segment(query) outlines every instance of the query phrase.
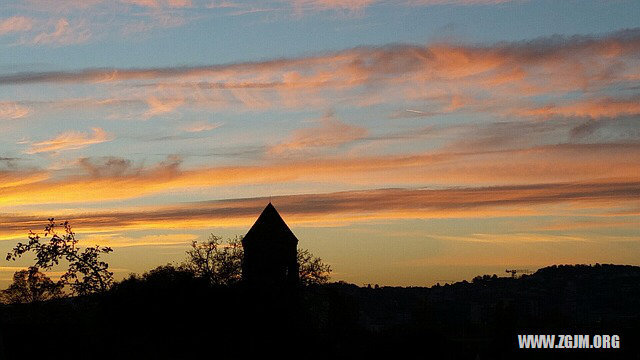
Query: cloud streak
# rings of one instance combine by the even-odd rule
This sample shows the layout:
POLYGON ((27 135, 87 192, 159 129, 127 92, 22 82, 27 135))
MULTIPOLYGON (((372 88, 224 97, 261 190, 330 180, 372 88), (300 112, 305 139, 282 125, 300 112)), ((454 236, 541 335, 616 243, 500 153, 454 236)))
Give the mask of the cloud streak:
POLYGON ((50 24, 39 26, 39 28, 47 27, 47 30, 42 29, 38 32, 27 39, 26 37, 21 39, 18 43, 30 45, 38 45, 61 46, 80 44, 86 42, 91 38, 92 34, 89 28, 84 22, 80 21, 72 25, 67 18, 61 18, 55 21, 49 21, 50 24))
POLYGON ((319 119, 320 124, 317 126, 304 128, 294 131, 290 139, 269 149, 272 154, 281 154, 312 150, 329 147, 336 147, 365 137, 368 132, 365 128, 358 126, 345 124, 336 118, 334 114, 330 113, 319 119))
MULTIPOLYGON (((249 74, 256 71, 282 71, 300 69, 321 69, 328 64, 329 68, 337 68, 345 72, 360 73, 367 79, 376 80, 386 75, 401 74, 408 72, 421 71, 434 72, 433 77, 447 76, 453 78, 465 77, 505 67, 513 71, 516 64, 549 66, 571 64, 582 56, 608 58, 612 60, 636 54, 640 48, 640 29, 636 28, 616 32, 602 37, 586 36, 540 38, 532 41, 503 43, 487 46, 440 44, 428 46, 396 45, 384 47, 362 47, 319 56, 222 65, 136 69, 90 69, 73 72, 54 72, 26 73, 0 77, 0 84, 17 84, 43 82, 89 82, 108 79, 112 81, 181 77, 222 74, 230 77, 243 72, 249 74)), ((315 78, 319 81, 310 82, 300 81, 310 79, 299 73, 289 73, 285 81, 264 84, 274 86, 287 83, 296 83, 312 85, 330 84, 328 76, 324 82, 318 70, 315 78)), ((234 85, 220 82, 219 86, 234 85)), ((244 86, 260 83, 246 82, 244 86)), ((577 69, 578 73, 585 69, 577 69)))
POLYGON ((0 102, 0 120, 4 120, 7 119, 11 120, 18 119, 26 117, 32 113, 31 109, 25 106, 15 102, 0 102))
POLYGON ((394 45, 379 47, 361 47, 312 56, 218 65, 128 69, 124 68, 104 68, 73 71, 29 72, 0 75, 0 86, 35 84, 92 84, 97 87, 117 84, 127 89, 145 89, 145 100, 149 106, 148 117, 177 110, 182 104, 197 108, 219 107, 238 108, 238 104, 249 109, 321 107, 336 103, 366 106, 374 104, 403 102, 427 104, 428 109, 416 111, 431 114, 443 114, 455 112, 487 112, 505 116, 542 117, 554 115, 591 117, 595 118, 637 114, 637 96, 616 97, 606 93, 613 87, 632 86, 640 82, 640 27, 598 36, 556 36, 525 41, 481 45, 444 43, 425 45, 394 45), (555 99, 543 101, 544 96, 555 99), (173 97, 166 98, 169 90, 173 97))
MULTIPOLYGON (((389 184, 420 186, 443 186, 527 184, 538 182, 552 182, 599 181, 603 179, 636 180, 640 171, 640 146, 636 143, 623 144, 566 144, 515 149, 462 152, 422 153, 424 154, 303 159, 284 162, 278 161, 258 166, 226 166, 183 169, 179 158, 172 157, 154 166, 134 168, 129 162, 116 160, 100 163, 83 160, 80 174, 67 177, 52 177, 45 180, 6 188, 1 193, 0 204, 39 204, 54 199, 62 203, 93 202, 135 198, 147 195, 201 188, 221 188, 248 185, 286 183, 290 184, 319 183, 323 182, 348 186, 362 185, 380 187, 389 184)), ((43 151, 48 147, 63 146, 54 142, 41 145, 43 151)), ((62 141, 71 146, 77 146, 76 142, 62 141)), ((95 138, 85 140, 92 143, 100 139, 95 138)))
POLYGON ((573 117, 606 118, 612 118, 624 116, 640 115, 640 96, 634 96, 627 98, 615 98, 607 97, 584 100, 557 105, 551 104, 542 107, 531 109, 522 109, 518 113, 525 116, 544 117, 558 116, 573 117))
POLYGON ((30 154, 34 154, 48 152, 55 152, 78 149, 84 148, 90 145, 111 141, 114 137, 101 128, 92 128, 93 134, 75 131, 65 132, 51 139, 34 143, 30 147, 25 153, 30 154))
POLYGON ((114 248, 141 246, 170 246, 190 244, 193 241, 199 239, 199 235, 182 233, 174 234, 152 235, 141 236, 137 237, 125 236, 121 234, 107 233, 96 233, 82 239, 82 244, 88 245, 98 244, 96 245, 107 246, 114 248))
MULTIPOLYGON (((565 204, 593 209, 607 209, 613 204, 620 206, 632 206, 640 194, 640 181, 557 183, 528 185, 439 189, 388 189, 340 192, 325 194, 306 194, 271 197, 271 201, 275 204, 291 224, 310 225, 320 225, 325 222, 340 224, 362 221, 389 219, 474 217, 479 218, 501 216, 528 215, 550 215, 549 210, 543 206, 553 204, 565 204)), ((268 198, 250 198, 200 202, 157 208, 141 208, 134 210, 121 210, 90 213, 70 213, 64 216, 80 230, 89 232, 107 228, 112 232, 116 229, 205 228, 216 226, 248 226, 269 200, 268 198)), ((0 230, 4 235, 13 234, 39 228, 44 220, 34 216, 27 216, 2 214, 0 221, 6 225, 0 230)))
POLYGON ((1 20, 0 21, 0 36, 11 33, 28 31, 32 29, 34 21, 28 17, 20 16, 15 16, 1 20))

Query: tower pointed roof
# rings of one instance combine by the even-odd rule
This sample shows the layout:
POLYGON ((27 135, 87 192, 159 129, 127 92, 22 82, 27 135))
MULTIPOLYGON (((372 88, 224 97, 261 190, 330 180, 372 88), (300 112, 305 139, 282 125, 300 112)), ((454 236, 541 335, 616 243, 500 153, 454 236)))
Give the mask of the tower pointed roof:
POLYGON ((290 243, 297 244, 298 240, 270 201, 256 221, 247 233, 243 239, 243 243, 247 244, 257 241, 265 241, 271 243, 277 242, 284 243, 290 243))

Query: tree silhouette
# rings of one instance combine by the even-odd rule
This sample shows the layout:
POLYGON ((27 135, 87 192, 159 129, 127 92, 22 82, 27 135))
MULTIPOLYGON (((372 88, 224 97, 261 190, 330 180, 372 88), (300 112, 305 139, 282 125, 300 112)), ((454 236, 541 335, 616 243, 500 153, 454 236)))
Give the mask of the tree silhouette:
POLYGON ((242 278, 242 272, 241 268, 243 256, 242 239, 237 236, 232 239, 227 239, 225 244, 222 238, 211 233, 208 239, 205 243, 192 242, 192 248, 187 251, 188 259, 179 267, 189 270, 197 276, 207 279, 211 284, 220 285, 229 285, 239 282, 242 278))
MULTIPOLYGON (((180 265, 181 269, 189 270, 199 277, 207 279, 211 284, 226 285, 237 283, 242 280, 242 260, 244 256, 244 251, 242 245, 242 237, 238 236, 228 239, 225 244, 222 237, 212 234, 205 243, 192 242, 192 248, 187 251, 187 259, 180 265)), ((325 283, 330 279, 331 267, 305 249, 298 249, 297 258, 299 266, 300 284, 304 286, 325 283)))
POLYGON ((298 249, 297 254, 297 258, 299 266, 299 273, 300 283, 304 286, 315 284, 327 283, 330 277, 331 269, 330 265, 323 262, 321 258, 315 257, 307 249, 298 249))
POLYGON ((32 266, 25 270, 15 272, 13 276, 13 281, 7 289, 1 292, 3 300, 8 303, 26 303, 49 300, 49 299, 58 298, 63 296, 62 290, 63 284, 59 282, 54 282, 37 268, 32 266))
POLYGON ((84 295, 92 293, 105 291, 113 284, 113 273, 108 270, 109 264, 100 260, 100 255, 109 253, 113 251, 110 247, 101 247, 97 245, 93 247, 87 247, 82 251, 76 246, 78 242, 69 222, 55 223, 54 218, 50 218, 48 223, 45 227, 43 236, 30 231, 28 237, 29 243, 18 243, 7 256, 6 260, 15 260, 27 252, 34 251, 36 255, 36 262, 34 266, 38 268, 49 269, 59 264, 60 260, 66 260, 69 264, 67 271, 61 276, 60 283, 70 286, 72 292, 77 295, 84 295), (58 227, 63 227, 64 233, 60 234, 56 231, 58 227), (50 236, 49 241, 40 241, 50 236))

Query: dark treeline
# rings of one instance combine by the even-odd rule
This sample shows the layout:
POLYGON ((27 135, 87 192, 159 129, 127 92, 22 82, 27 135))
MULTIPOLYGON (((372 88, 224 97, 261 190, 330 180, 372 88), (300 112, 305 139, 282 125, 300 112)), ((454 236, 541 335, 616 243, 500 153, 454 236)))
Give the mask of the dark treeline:
POLYGON ((364 287, 344 283, 304 286, 297 288, 263 289, 249 288, 242 284, 216 285, 195 276, 189 271, 171 266, 160 267, 141 276, 132 277, 116 284, 108 292, 24 304, 2 305, 0 309, 1 333, 0 357, 4 359, 56 358, 79 359, 109 358, 116 359, 172 359, 221 358, 276 355, 280 358, 383 358, 484 359, 571 358, 640 359, 640 267, 611 265, 547 267, 520 278, 477 277, 472 281, 428 288, 364 287), (616 334, 620 336, 620 349, 565 349, 519 350, 516 334, 616 334))

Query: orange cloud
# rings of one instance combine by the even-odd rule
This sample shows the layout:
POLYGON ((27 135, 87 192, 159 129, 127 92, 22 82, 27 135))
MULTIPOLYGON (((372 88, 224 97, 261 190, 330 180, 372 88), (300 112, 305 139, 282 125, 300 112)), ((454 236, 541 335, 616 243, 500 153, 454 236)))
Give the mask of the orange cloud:
POLYGON ((346 10, 352 12, 360 11, 369 6, 377 2, 376 0, 286 0, 292 3, 295 12, 300 13, 304 11, 315 10, 346 10))
POLYGON ((479 111, 506 114, 542 115, 552 110, 564 114, 603 116, 624 112, 633 106, 622 99, 612 99, 612 106, 599 101, 589 105, 593 99, 607 99, 603 94, 614 85, 627 86, 635 84, 639 78, 640 29, 629 29, 601 36, 550 37, 523 42, 500 43, 492 45, 466 45, 442 43, 423 46, 399 45, 380 47, 362 47, 315 56, 223 65, 137 69, 90 69, 73 72, 33 72, 0 76, 0 85, 39 83, 94 83, 97 87, 119 82, 123 88, 147 88, 146 100, 149 105, 149 115, 173 110, 182 104, 171 104, 166 99, 180 99, 192 106, 225 106, 234 108, 265 109, 277 106, 303 107, 342 103, 358 105, 412 101, 426 102, 430 113, 445 113, 457 111, 479 111), (537 95, 552 95, 555 102, 570 93, 589 94, 589 98, 577 98, 577 108, 543 103, 532 108, 530 98, 537 95), (172 90, 172 97, 167 97, 167 90, 172 90))
POLYGON ((223 125, 223 123, 221 122, 211 123, 203 121, 197 121, 199 122, 195 122, 188 124, 184 125, 182 128, 184 131, 193 133, 196 132, 200 132, 209 131, 217 128, 223 125))
POLYGON ((34 143, 31 146, 25 153, 32 154, 47 152, 55 152, 83 148, 93 144, 96 144, 113 140, 113 136, 100 128, 92 128, 94 134, 90 135, 86 133, 73 131, 62 133, 52 139, 34 143))
POLYGON ((442 5, 450 4, 465 5, 482 5, 497 4, 510 2, 515 0, 409 0, 406 2, 408 5, 417 6, 442 5))
POLYGON ((191 0, 119 0, 123 3, 144 7, 155 8, 162 7, 179 8, 190 7, 193 5, 191 0))
POLYGON ((31 109, 18 103, 12 102, 0 102, 0 120, 7 119, 18 119, 23 118, 31 114, 31 109))
POLYGON ((592 99, 574 102, 562 105, 549 105, 542 107, 531 109, 523 109, 518 112, 526 116, 540 116, 544 117, 556 115, 567 116, 573 116, 597 118, 606 117, 616 117, 634 115, 640 114, 640 97, 633 97, 628 99, 618 99, 612 98, 592 99))
POLYGON ((199 236, 194 234, 174 234, 150 235, 135 237, 124 236, 120 234, 108 233, 99 233, 83 237, 82 242, 84 244, 107 246, 114 248, 138 246, 168 246, 189 244, 193 241, 199 239, 199 236))
MULTIPOLYGON (((351 12, 359 12, 372 5, 379 3, 384 3, 380 0, 285 0, 285 2, 291 2, 295 12, 299 14, 304 11, 319 10, 345 10, 351 12)), ((407 0, 402 4, 406 6, 422 6, 445 5, 483 5, 498 4, 512 1, 514 0, 407 0)))
POLYGON ((167 0, 167 4, 171 7, 178 8, 186 7, 190 7, 193 5, 191 0, 167 0))
POLYGON ((121 0, 121 2, 134 5, 146 7, 155 7, 159 6, 159 3, 155 0, 121 0))
MULTIPOLYGON (((625 221, 611 221, 611 219, 594 219, 593 217, 586 221, 585 220, 579 221, 569 221, 565 220, 555 221, 553 224, 542 227, 541 230, 561 231, 574 230, 611 229, 615 228, 619 229, 621 228, 634 229, 638 227, 638 219, 629 219, 625 221)), ((636 218, 639 214, 634 215, 626 215, 629 217, 635 216, 636 218)), ((626 217, 623 215, 617 215, 621 217, 626 217)))
POLYGON ((14 24, 11 28, 17 28, 26 29, 21 32, 28 32, 20 37, 16 44, 23 45, 36 45, 45 44, 51 46, 63 46, 84 43, 90 40, 100 40, 113 35, 126 35, 136 32, 145 32, 154 29, 181 26, 196 18, 203 18, 206 14, 185 11, 185 9, 196 8, 206 11, 203 7, 198 5, 206 0, 196 0, 196 5, 190 0, 58 0, 54 1, 44 0, 22 0, 20 1, 11 1, 3 7, 19 13, 25 13, 38 14, 32 19, 31 24, 24 21, 14 24))
POLYGON ((148 118, 172 112, 185 103, 182 99, 161 99, 151 96, 146 100, 149 108, 143 115, 143 117, 148 118))
POLYGON ((449 241, 457 241, 479 243, 530 243, 553 242, 585 242, 589 239, 580 236, 558 235, 551 234, 529 233, 507 233, 503 234, 473 234, 466 236, 431 235, 432 237, 449 241))
POLYGON ((328 182, 345 186, 362 185, 384 187, 391 183, 424 186, 437 186, 528 184, 534 182, 564 182, 585 181, 606 178, 637 179, 640 172, 640 146, 636 144, 578 144, 570 145, 541 146, 522 149, 463 153, 432 153, 413 155, 376 156, 298 160, 286 162, 276 162, 259 166, 228 166, 187 169, 181 169, 179 159, 173 158, 154 167, 133 169, 116 161, 112 163, 93 165, 95 169, 86 170, 88 174, 46 180, 12 187, 3 191, 0 204, 74 203, 135 198, 146 195, 180 190, 248 185, 283 183, 328 182), (99 170, 105 166, 114 170, 99 170))
POLYGON ((293 132, 290 140, 275 146, 271 147, 269 151, 273 154, 279 154, 297 151, 315 149, 325 147, 335 147, 362 138, 367 135, 367 130, 362 127, 346 124, 340 121, 332 114, 328 114, 319 120, 320 122, 319 126, 300 129, 293 132))
MULTIPOLYGON (((44 171, 38 171, 30 170, 22 171, 0 170, 0 189, 5 188, 9 188, 29 184, 41 182, 47 180, 51 175, 44 171)), ((2 193, 0 190, 0 194, 2 193)))
MULTIPOLYGON (((501 216, 552 215, 567 215, 567 207, 554 209, 548 205, 578 205, 582 208, 606 210, 614 204, 619 207, 634 206, 635 200, 640 194, 640 181, 613 181, 537 184, 510 186, 435 189, 392 189, 349 191, 324 194, 311 194, 276 196, 271 199, 291 224, 318 226, 326 222, 336 225, 375 220, 430 218, 481 218, 501 216)), ((265 198, 253 198, 200 202, 161 207, 144 207, 96 212, 64 212, 56 216, 71 220, 78 231, 90 232, 114 231, 118 229, 207 228, 214 226, 249 226, 269 199, 265 198)), ((0 234, 7 237, 41 227, 47 215, 15 215, 5 214, 0 216, 0 221, 7 225, 0 229, 0 234)), ((521 235, 521 241, 542 241, 540 237, 521 235)), ((475 241, 487 241, 487 237, 477 236, 475 241)), ((138 239, 132 243, 148 242, 138 239)), ((146 239, 152 242, 162 239, 146 239)), ((122 240, 123 247, 128 240, 122 240)), ((575 207, 570 213, 575 213, 575 207)))
POLYGON ((0 36, 6 34, 16 32, 22 32, 31 30, 33 26, 34 21, 32 19, 22 16, 14 16, 0 21, 0 36))
POLYGON ((104 3, 104 0, 57 0, 54 2, 47 0, 23 0, 24 3, 29 4, 29 8, 40 11, 55 12, 68 12, 74 10, 82 9, 86 9, 104 3))
POLYGON ((61 18, 55 24, 54 32, 42 32, 35 36, 29 43, 33 45, 43 44, 52 45, 69 45, 83 43, 87 41, 92 35, 89 29, 82 22, 72 26, 67 19, 61 18))
MULTIPOLYGON (((111 69, 87 70, 76 72, 48 72, 0 76, 0 84, 9 84, 43 82, 88 82, 108 78, 112 81, 122 81, 142 79, 176 78, 180 79, 212 77, 221 81, 203 81, 202 84, 210 84, 218 87, 259 87, 286 86, 358 85, 368 81, 374 81, 398 79, 401 75, 415 73, 429 76, 418 80, 422 82, 448 78, 460 78, 483 74, 496 69, 501 77, 507 71, 524 71, 528 76, 538 71, 528 66, 554 66, 563 71, 565 66, 572 66, 581 61, 590 62, 596 59, 615 57, 630 61, 640 49, 640 29, 624 30, 601 38, 593 37, 582 37, 541 39, 529 42, 504 43, 488 46, 439 44, 428 46, 401 45, 382 47, 364 47, 318 56, 275 60, 259 62, 190 67, 139 69, 111 69), (615 54, 611 55, 611 48, 619 49, 615 54)), ((583 68, 573 73, 585 75, 583 68)), ((403 77, 403 82, 412 79, 403 77)), ((623 63, 617 65, 626 69, 623 63)))

